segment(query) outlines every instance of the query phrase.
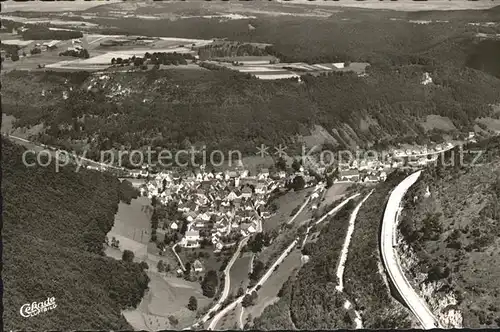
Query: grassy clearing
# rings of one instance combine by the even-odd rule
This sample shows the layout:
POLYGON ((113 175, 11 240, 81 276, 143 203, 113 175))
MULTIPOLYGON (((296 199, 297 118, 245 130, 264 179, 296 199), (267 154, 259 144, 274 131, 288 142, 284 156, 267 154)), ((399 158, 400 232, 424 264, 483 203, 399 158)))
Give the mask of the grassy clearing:
POLYGON ((149 272, 148 274, 151 279, 148 293, 143 299, 137 309, 124 311, 123 314, 129 323, 137 330, 145 329, 151 331, 155 331, 163 329, 181 329, 190 325, 196 318, 196 312, 191 311, 186 307, 191 296, 196 296, 198 303, 198 308, 202 308, 210 303, 210 299, 203 296, 200 285, 195 282, 189 282, 182 279, 170 277, 164 277, 157 273, 153 273, 149 272), (178 320, 178 324, 172 324, 169 317, 173 316, 178 320))
POLYGON ((333 184, 330 188, 328 188, 323 197, 323 200, 320 205, 318 209, 318 213, 322 214, 326 212, 328 212, 324 210, 334 202, 338 200, 344 196, 347 190, 351 185, 352 184, 344 183, 335 183, 337 184, 333 184))
POLYGON ((114 226, 108 234, 108 237, 117 236, 125 237, 131 240, 144 244, 148 244, 150 239, 150 215, 152 207, 150 204, 150 200, 146 197, 141 197, 132 200, 130 206, 124 203, 120 203, 118 212, 115 217, 114 226))
POLYGON ((234 330, 239 329, 239 320, 241 312, 241 305, 239 305, 229 312, 223 317, 220 320, 217 324, 216 327, 217 330, 234 330))
POLYGON ((299 250, 293 250, 277 268, 275 271, 258 292, 258 299, 255 305, 245 309, 244 318, 245 322, 249 314, 254 318, 259 317, 266 307, 274 303, 279 299, 278 294, 284 283, 289 279, 292 274, 296 273, 301 266, 301 254, 299 250))
POLYGON ((422 125, 426 131, 431 131, 429 130, 436 129, 446 131, 451 131, 456 130, 456 128, 451 120, 447 117, 445 117, 437 115, 427 115, 426 120, 422 125))
POLYGON ((241 318, 241 313, 242 307, 239 305, 222 318, 217 325, 217 329, 221 330, 228 329, 235 329, 235 326, 240 327, 240 316, 244 325, 248 322, 259 317, 266 308, 275 304, 279 299, 278 294, 284 283, 297 272, 301 265, 301 255, 300 251, 296 250, 291 252, 289 256, 281 263, 258 292, 258 298, 256 304, 250 307, 244 308, 243 315, 241 318))
POLYGON ((241 287, 245 290, 248 284, 248 276, 251 258, 251 253, 243 253, 243 256, 237 259, 232 267, 230 271, 230 289, 229 294, 236 296, 238 291, 239 287, 241 287))
POLYGON ((487 129, 498 133, 499 131, 500 133, 500 119, 496 119, 489 117, 485 117, 487 118, 481 118, 476 120, 476 122, 481 124, 487 127, 487 129))
MULTIPOLYGON (((278 198, 274 201, 278 207, 277 213, 270 218, 263 221, 263 228, 265 232, 273 231, 273 230, 277 229, 291 218, 293 210, 302 205, 307 195, 311 191, 306 189, 301 191, 295 192, 289 192, 282 196, 278 198)), ((304 210, 308 209, 306 207, 304 210)), ((297 221, 299 220, 297 216, 297 221)))

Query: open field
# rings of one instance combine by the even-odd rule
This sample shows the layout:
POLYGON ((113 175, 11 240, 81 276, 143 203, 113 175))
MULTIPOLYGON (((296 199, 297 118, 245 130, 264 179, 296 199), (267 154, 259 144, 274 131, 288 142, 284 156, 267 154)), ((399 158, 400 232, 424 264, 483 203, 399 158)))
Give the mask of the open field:
POLYGON ((221 318, 217 324, 215 329, 218 330, 235 330, 239 329, 239 320, 241 315, 242 305, 238 304, 233 310, 229 311, 226 315, 221 318))
POLYGON ((293 250, 290 254, 278 267, 258 292, 258 297, 256 305, 246 308, 245 308, 243 320, 245 323, 250 313, 253 318, 259 317, 267 306, 272 304, 279 299, 277 295, 282 286, 294 272, 298 271, 301 266, 301 254, 299 250, 293 250))
POLYGON ((242 313, 242 308, 241 304, 238 305, 226 315, 220 319, 216 327, 217 330, 221 330, 234 329, 240 326, 240 318, 244 326, 249 318, 253 319, 260 316, 266 307, 274 303, 279 299, 278 294, 282 286, 294 272, 298 271, 301 265, 301 253, 297 250, 293 250, 290 254, 276 269, 258 292, 258 296, 256 304, 250 307, 244 308, 242 313))
POLYGON ((346 183, 336 183, 331 186, 331 187, 327 189, 324 195, 324 199, 318 208, 318 213, 323 214, 323 210, 337 200, 341 198, 345 195, 346 191, 351 185, 352 184, 346 183))
POLYGON ((245 65, 237 65, 227 62, 212 61, 212 60, 205 62, 212 65, 221 66, 231 70, 237 71, 250 74, 260 79, 283 79, 295 77, 308 73, 313 74, 318 74, 326 72, 345 72, 352 71, 359 75, 364 73, 369 64, 360 62, 352 63, 348 66, 344 67, 344 64, 324 63, 311 65, 304 63, 280 63, 274 64, 266 63, 267 57, 253 57, 252 60, 256 62, 245 65), (262 58, 261 63, 255 60, 258 58, 262 58))
POLYGON ((34 48, 36 43, 43 44, 44 40, 29 41, 19 40, 19 36, 8 33, 3 33, 1 39, 7 43, 19 45, 28 56, 22 57, 17 61, 6 60, 3 64, 3 69, 7 71, 15 69, 22 70, 43 70, 38 68, 38 64, 44 64, 48 68, 58 70, 106 70, 111 64, 111 58, 129 58, 133 56, 138 56, 143 57, 146 52, 152 53, 157 52, 176 53, 191 53, 196 52, 189 48, 193 45, 197 47, 211 43, 211 40, 176 38, 151 38, 147 40, 150 43, 143 43, 139 38, 146 38, 141 36, 108 35, 96 34, 84 34, 84 38, 86 46, 91 58, 85 59, 73 57, 60 57, 59 53, 73 46, 71 40, 58 41, 56 50, 42 52, 33 56, 29 55, 29 51, 34 48), (107 42, 118 39, 130 41, 126 45, 120 46, 101 46, 100 43, 107 42))
POLYGON ((481 118, 476 120, 477 123, 480 123, 487 127, 488 129, 497 133, 500 133, 500 119, 496 119, 489 117, 485 118, 481 118))
POLYGON ((164 277, 157 273, 153 273, 149 272, 148 274, 151 280, 149 284, 149 291, 144 297, 137 309, 124 311, 123 314, 129 323, 137 330, 142 330, 155 331, 165 329, 181 329, 192 324, 196 317, 196 313, 186 308, 190 297, 195 296, 198 302, 198 308, 202 308, 209 304, 210 300, 202 295, 201 287, 198 283, 186 281, 182 279, 171 277, 164 277), (169 316, 173 316, 178 320, 178 324, 174 325, 169 321, 169 316))
POLYGON ((422 122, 422 127, 427 131, 429 131, 433 129, 436 129, 446 131, 451 131, 456 130, 456 128, 453 123, 448 117, 444 117, 437 115, 428 115, 425 122, 423 124, 422 122))
POLYGON ((233 294, 236 297, 237 292, 240 286, 245 290, 246 290, 248 283, 248 276, 251 258, 251 253, 243 253, 242 257, 238 258, 233 265, 230 271, 230 289, 229 294, 233 294))
POLYGON ((144 211, 144 207, 150 207, 150 200, 146 197, 141 197, 132 200, 130 205, 120 202, 118 211, 116 215, 113 227, 107 236, 110 241, 114 236, 120 243, 120 250, 130 250, 134 252, 135 256, 142 260, 142 258, 146 258, 151 250, 148 250, 148 246, 150 238, 150 217, 148 213, 144 211))
POLYGON ((141 239, 141 230, 149 233, 150 227, 150 211, 146 212, 144 209, 151 206, 150 201, 147 197, 141 197, 132 200, 130 205, 120 202, 118 213, 115 217, 114 225, 110 233, 121 235, 145 244, 149 243, 149 237, 144 235, 141 239))
MULTIPOLYGON (((306 197, 310 190, 306 189, 298 192, 289 192, 278 198, 274 201, 278 206, 278 210, 276 214, 269 218, 263 221, 263 228, 265 232, 268 232, 279 228, 283 224, 291 218, 292 212, 294 209, 303 204, 306 197)), ((299 221, 300 216, 298 216, 297 219, 299 221)), ((308 209, 306 207, 304 210, 308 209)))
POLYGON ((120 203, 112 230, 107 235, 108 239, 115 237, 120 241, 119 249, 108 247, 104 250, 107 256, 120 260, 124 249, 134 251, 134 261, 148 263, 148 269, 147 273, 150 278, 149 289, 137 309, 123 311, 123 315, 129 323, 137 330, 156 331, 162 329, 174 329, 181 328, 191 325, 196 317, 196 312, 189 311, 186 307, 191 296, 195 296, 198 301, 198 308, 202 308, 208 305, 211 300, 203 296, 200 284, 196 282, 191 282, 174 277, 177 261, 173 254, 170 250, 166 250, 163 256, 159 256, 157 246, 149 241, 150 217, 151 210, 144 211, 146 207, 150 207, 150 202, 147 196, 132 200, 130 205, 120 203), (171 271, 164 273, 159 273, 156 268, 160 259, 166 264, 171 266, 171 271), (171 324, 175 319, 179 320, 177 324, 171 324), (168 318, 174 316, 174 320, 168 318))

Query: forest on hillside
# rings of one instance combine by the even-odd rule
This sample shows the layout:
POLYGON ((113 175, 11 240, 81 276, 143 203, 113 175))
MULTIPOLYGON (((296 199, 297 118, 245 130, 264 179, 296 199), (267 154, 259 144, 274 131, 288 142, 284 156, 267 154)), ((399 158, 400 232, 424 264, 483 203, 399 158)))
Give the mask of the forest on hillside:
MULTIPOLYGON (((121 186, 117 179, 107 174, 94 171, 78 171, 68 166, 56 173, 52 167, 26 167, 21 160, 24 149, 2 138, 2 184, 3 250, 4 264, 2 276, 4 289, 3 299, 4 305, 3 321, 6 330, 69 330, 80 329, 106 330, 131 329, 121 314, 121 310, 137 306, 148 286, 149 278, 139 264, 115 260, 104 256, 105 235, 111 229, 120 199, 130 202, 130 195, 135 195, 127 185, 121 186), (18 311, 24 303, 44 302, 48 297, 54 297, 57 307, 52 311, 29 318, 22 318, 18 311)), ((34 157, 28 154, 27 162, 35 162, 34 157)))
MULTIPOLYGON (((279 56, 282 62, 306 62, 311 63, 351 61, 400 65, 414 63, 424 64, 439 63, 443 65, 464 66, 469 53, 474 51, 475 43, 474 35, 479 32, 499 33, 499 26, 485 27, 468 25, 469 22, 494 22, 500 20, 500 11, 498 6, 489 10, 475 11, 425 11, 413 13, 344 8, 328 17, 281 15, 273 16, 259 15, 252 19, 230 20, 222 22, 200 18, 187 18, 180 20, 142 20, 134 18, 115 20, 97 17, 93 22, 113 26, 133 34, 140 34, 152 36, 196 38, 208 39, 223 38, 239 42, 255 42, 272 44, 275 55, 279 56), (414 24, 408 20, 434 20, 433 24, 414 24), (252 25, 256 29, 249 29, 248 24, 252 25)), ((195 6, 189 11, 194 12, 204 9, 191 4, 179 4, 178 6, 195 6)), ((304 10, 297 7, 297 13, 304 10)))
POLYGON ((378 249, 378 241, 380 225, 387 197, 396 184, 403 178, 403 174, 392 174, 385 183, 378 184, 373 193, 364 203, 358 213, 344 271, 344 292, 339 292, 334 288, 338 283, 336 275, 337 263, 348 225, 349 216, 355 204, 347 205, 329 220, 322 230, 316 242, 307 245, 304 249, 311 260, 303 266, 296 277, 290 278, 280 291, 278 302, 267 307, 259 318, 256 318, 254 328, 266 330, 285 329, 292 325, 299 329, 343 328, 350 329, 355 327, 353 309, 357 310, 361 315, 364 328, 410 328, 408 313, 396 300, 392 299, 387 286, 379 269, 380 255, 378 249), (343 304, 347 299, 353 304, 353 308, 346 310, 343 304))
POLYGON ((411 317, 409 311, 399 302, 393 298, 386 283, 382 260, 379 247, 380 228, 388 197, 396 185, 407 175, 403 172, 393 172, 388 177, 386 181, 377 185, 374 191, 361 207, 356 218, 355 228, 347 257, 347 262, 344 273, 346 295, 353 300, 363 319, 363 327, 375 329, 403 329, 411 327, 411 317))
MULTIPOLYGON (((175 150, 205 145, 208 151, 215 149, 225 151, 237 149, 246 154, 255 154, 255 146, 284 144, 292 148, 299 148, 298 137, 309 135, 313 125, 321 125, 330 132, 338 143, 337 148, 406 142, 431 143, 421 125, 427 115, 434 114, 450 118, 460 133, 472 131, 475 118, 492 115, 490 104, 500 103, 500 80, 473 69, 433 66, 379 66, 368 68, 368 77, 359 77, 351 73, 336 73, 322 77, 303 76, 303 84, 290 80, 264 81, 227 71, 191 71, 188 76, 183 70, 156 71, 144 73, 115 73, 105 85, 99 83, 89 92, 83 87, 71 90, 67 101, 58 96, 42 98, 28 91, 24 100, 17 99, 13 90, 7 87, 3 100, 4 113, 16 116, 15 125, 21 127, 43 123, 46 130, 44 134, 35 138, 45 143, 66 147, 68 143, 79 141, 93 142, 87 146, 89 157, 97 157, 100 151, 113 148, 138 149, 148 146, 175 150), (424 72, 429 72, 435 84, 425 86, 420 84, 424 72), (106 97, 118 87, 129 90, 129 94, 106 97), (40 107, 33 106, 42 103, 40 107)), ((5 76, 5 85, 14 84, 20 87, 23 82, 30 91, 30 81, 10 73, 5 76)), ((87 86, 90 80, 96 83, 96 77, 89 77, 82 86, 87 86)))
MULTIPOLYGON (((427 302, 441 300, 445 297, 453 296, 456 300, 455 308, 463 319, 462 327, 471 328, 494 328, 500 326, 500 317, 497 309, 499 305, 500 291, 497 280, 500 275, 500 261, 495 253, 498 249, 498 239, 500 235, 500 170, 498 166, 500 159, 500 136, 467 145, 463 151, 482 151, 480 159, 474 161, 478 153, 467 153, 461 158, 459 148, 450 151, 433 167, 424 172, 406 196, 420 198, 415 201, 407 200, 399 228, 406 242, 415 253, 414 262, 406 271, 417 284, 438 285, 427 297, 427 302)), ((399 249, 408 252, 403 247, 399 249)))

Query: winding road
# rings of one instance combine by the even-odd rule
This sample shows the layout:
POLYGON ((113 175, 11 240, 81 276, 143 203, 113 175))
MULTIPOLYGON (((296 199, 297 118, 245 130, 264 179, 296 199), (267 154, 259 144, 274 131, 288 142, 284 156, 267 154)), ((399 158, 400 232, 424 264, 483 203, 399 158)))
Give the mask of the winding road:
POLYGON ((374 190, 371 190, 371 192, 365 196, 361 202, 357 205, 351 214, 349 222, 349 225, 345 239, 342 249, 340 258, 337 269, 336 275, 338 280, 338 284, 336 289, 341 292, 343 291, 343 275, 349 247, 351 238, 354 231, 354 227, 356 218, 359 211, 363 203, 367 200, 374 190))
POLYGON ((55 147, 33 142, 23 138, 12 135, 6 134, 4 135, 15 141, 31 144, 43 150, 50 151, 53 156, 58 160, 61 160, 65 163, 62 165, 66 165, 66 160, 61 158, 61 156, 68 157, 72 157, 77 164, 77 165, 81 165, 82 161, 102 167, 116 169, 114 170, 129 171, 123 167, 118 167, 111 165, 108 163, 103 163, 99 162, 80 156, 73 152, 66 151, 55 147))
POLYGON ((196 325, 200 323, 204 323, 209 320, 212 313, 219 310, 229 294, 230 286, 230 270, 236 260, 239 256, 242 248, 244 247, 250 237, 248 236, 241 240, 237 248, 231 259, 224 270, 224 288, 222 292, 221 296, 215 305, 201 318, 199 322, 193 325, 196 325))
POLYGON ((351 200, 359 196, 361 194, 357 193, 349 197, 343 201, 338 205, 334 208, 324 215, 319 219, 315 222, 315 225, 319 224, 325 220, 327 218, 338 211, 339 210, 346 204, 351 200))
MULTIPOLYGON (((239 297, 234 301, 222 310, 215 315, 208 328, 208 330, 214 330, 217 324, 221 318, 236 307, 243 299, 246 294, 250 294, 258 289, 256 287, 262 286, 268 279, 272 274, 277 266, 286 258, 295 247, 299 239, 297 238, 287 247, 273 264, 266 272, 261 278, 256 285, 246 291, 244 295, 239 297)), ((346 204, 351 200, 359 196, 361 194, 356 194, 347 198, 338 205, 331 210, 317 221, 314 224, 318 224, 325 220, 326 218, 339 210, 346 204)))
POLYGON ((180 257, 176 251, 176 248, 180 243, 181 242, 177 243, 173 246, 172 247, 171 249, 174 254, 176 257, 179 263, 182 270, 182 271, 186 271, 185 267, 180 257))
POLYGON ((220 319, 230 311, 234 309, 238 304, 242 302, 243 299, 246 294, 250 294, 255 291, 256 291, 258 286, 262 286, 267 280, 270 277, 276 266, 280 264, 288 255, 294 248, 294 246, 298 243, 297 239, 292 242, 278 258, 273 265, 269 268, 256 285, 246 291, 244 295, 239 297, 238 298, 215 315, 208 328, 208 330, 214 330, 215 327, 220 319))
POLYGON ((296 218, 303 210, 309 202, 311 198, 310 196, 309 196, 302 205, 299 209, 287 223, 287 224, 291 224, 296 218))
POLYGON ((397 229, 398 218, 401 203, 404 196, 408 190, 418 179, 422 171, 418 171, 405 178, 392 192, 387 203, 383 219, 380 245, 382 254, 383 262, 390 279, 401 297, 411 311, 419 321, 423 329, 443 328, 429 308, 427 304, 417 293, 412 287, 406 278, 399 263, 395 248, 393 246, 393 242, 395 238, 395 233, 397 229))

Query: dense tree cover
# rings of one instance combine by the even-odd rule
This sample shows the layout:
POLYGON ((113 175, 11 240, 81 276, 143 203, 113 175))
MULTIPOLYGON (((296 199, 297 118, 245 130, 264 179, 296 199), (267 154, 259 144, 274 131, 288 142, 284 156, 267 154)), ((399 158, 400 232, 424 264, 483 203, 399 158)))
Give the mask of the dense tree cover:
POLYGON ((249 273, 249 277, 251 284, 256 284, 264 274, 265 272, 265 266, 263 262, 257 259, 254 259, 252 273, 249 273))
POLYGON ((470 67, 490 73, 496 77, 500 78, 500 61, 497 60, 500 59, 500 40, 484 40, 477 44, 471 51, 466 61, 466 65, 470 67))
POLYGON ((201 287, 202 287, 203 295, 212 298, 214 297, 217 291, 219 281, 218 279, 217 272, 213 270, 209 270, 205 275, 202 282, 201 287))
POLYGON ((83 49, 79 50, 66 50, 59 53, 59 56, 69 56, 83 58, 88 58, 90 57, 89 53, 87 49, 83 49))
POLYGON ((408 193, 408 197, 417 197, 417 200, 408 200, 405 204, 402 219, 399 228, 406 242, 413 250, 418 261, 408 271, 412 276, 424 273, 427 277, 424 282, 439 282, 440 287, 429 295, 433 298, 441 298, 449 294, 454 294, 458 302, 458 308, 463 316, 463 326, 473 328, 498 326, 497 317, 499 287, 497 267, 500 263, 496 255, 491 255, 492 251, 497 249, 497 240, 500 235, 500 176, 498 165, 500 158, 500 137, 496 136, 484 141, 451 150, 434 166, 425 171, 408 193), (482 157, 473 164, 471 163, 476 156, 468 151, 482 151, 482 157), (426 195, 428 187, 431 196, 426 195))
POLYGON ((188 309, 192 311, 196 311, 198 306, 197 300, 196 297, 192 296, 189 299, 188 306, 187 304, 188 309))
POLYGON ((41 53, 41 49, 37 47, 36 47, 32 49, 31 48, 30 53, 32 55, 39 54, 41 53))
POLYGON ((407 317, 408 313, 392 298, 380 272, 379 267, 381 260, 379 249, 379 235, 381 222, 389 194, 398 183, 404 178, 404 174, 391 173, 386 181, 378 185, 373 193, 361 207, 356 219, 356 223, 348 253, 344 276, 344 280, 348 280, 345 285, 345 292, 352 299, 356 299, 356 306, 363 311, 363 326, 367 328, 409 328, 407 317))
POLYGON ((129 263, 133 262, 134 258, 134 253, 132 251, 128 250, 124 250, 123 254, 122 255, 122 260, 125 262, 129 262, 129 263))
POLYGON ((2 43, 1 45, 0 43, 0 48, 1 50, 5 50, 6 54, 10 56, 15 55, 13 54, 17 55, 20 48, 18 45, 11 45, 2 43))
POLYGON ((29 28, 21 33, 22 37, 26 40, 65 40, 78 38, 82 38, 83 36, 82 32, 78 31, 56 30, 50 30, 47 26, 37 25, 35 26, 29 26, 29 28))
POLYGON ((253 321, 252 328, 256 330, 264 330, 268 331, 273 330, 291 330, 296 329, 290 317, 290 304, 292 296, 293 288, 296 277, 294 273, 283 285, 278 293, 279 300, 276 302, 266 307, 260 316, 253 321))
POLYGON ((201 59, 206 59, 220 57, 249 56, 263 56, 268 55, 264 47, 258 45, 254 45, 249 43, 233 42, 215 42, 215 43, 206 45, 198 48, 198 54, 201 59))
POLYGON ((258 295, 256 291, 255 291, 250 294, 246 294, 243 299, 242 302, 242 306, 245 308, 251 306, 255 304, 258 298, 258 295))
POLYGON ((254 253, 257 253, 261 251, 264 247, 269 246, 271 239, 270 235, 267 233, 258 233, 250 239, 247 244, 247 248, 254 253))
POLYGON ((24 26, 25 25, 19 22, 7 19, 2 19, 1 24, 2 30, 4 29, 7 31, 12 33, 14 29, 18 29, 24 26))
MULTIPOLYGON (((119 181, 107 174, 81 170, 77 172, 68 166, 56 173, 52 167, 25 167, 21 158, 24 149, 2 139, 3 252, 4 262, 3 275, 4 295, 4 325, 6 329, 40 330, 59 329, 67 330, 78 329, 130 329, 121 314, 121 310, 135 306, 140 302, 150 280, 138 264, 121 262, 104 256, 103 251, 106 233, 111 229, 119 200, 119 181), (19 308, 26 303, 43 301, 48 297, 55 297, 57 307, 53 312, 28 319, 20 319, 19 308)), ((27 156, 28 161, 32 163, 34 157, 27 156)))
MULTIPOLYGON (((273 47, 265 49, 265 53, 276 55, 284 62, 306 61, 310 63, 343 61, 347 59, 353 61, 382 62, 390 64, 430 63, 436 61, 459 66, 463 66, 478 28, 467 24, 471 22, 480 22, 497 21, 500 15, 498 9, 481 11, 455 12, 451 15, 444 11, 414 13, 345 9, 326 18, 287 15, 279 16, 261 16, 254 20, 229 20, 225 22, 195 18, 179 20, 141 20, 132 18, 119 20, 113 20, 102 18, 96 19, 97 23, 112 25, 128 31, 133 34, 210 39, 214 36, 223 37, 242 43, 249 42, 271 43, 273 47), (434 20, 450 21, 448 23, 414 24, 407 20, 427 20, 429 16, 434 20), (248 25, 250 23, 258 28, 250 31, 248 25), (390 20, 397 17, 401 20, 390 20)), ((219 47, 211 47, 211 51, 217 53, 219 47)))
POLYGON ((303 177, 299 175, 296 175, 291 182, 287 184, 287 188, 294 189, 292 190, 298 191, 304 189, 306 183, 303 177))
POLYGON ((322 230, 317 241, 306 245, 307 250, 311 260, 285 283, 278 294, 280 298, 278 302, 266 308, 261 316, 255 322, 254 328, 267 330, 288 329, 292 326, 296 329, 347 328, 353 328, 353 322, 346 322, 344 318, 350 312, 343 307, 347 294, 337 292, 335 288, 337 282, 336 271, 341 249, 347 230, 349 216, 354 207, 354 203, 349 203, 329 220, 322 230))
POLYGON ((131 200, 137 198, 139 198, 138 197, 140 193, 138 189, 134 187, 133 186, 131 182, 127 180, 124 180, 119 183, 120 188, 120 192, 119 190, 120 196, 120 200, 128 204, 130 204, 131 200))
POLYGON ((345 312, 342 295, 334 290, 337 283, 336 271, 341 250, 348 227, 348 220, 355 203, 349 202, 329 220, 325 221, 326 224, 319 236, 318 241, 309 245, 311 261, 302 269, 298 273, 293 288, 290 309, 291 318, 297 328, 304 329, 351 328, 342 322, 345 312))
POLYGON ((156 66, 162 65, 187 65, 187 59, 192 60, 194 59, 193 55, 189 53, 165 52, 154 52, 152 53, 146 52, 143 57, 136 57, 135 55, 129 58, 124 59, 120 57, 111 59, 111 65, 117 65, 134 64, 134 66, 141 66, 144 64, 150 63, 156 66))
MULTIPOLYGON (((18 100, 9 95, 5 97, 4 111, 19 118, 18 124, 28 125, 43 123, 50 129, 39 139, 48 144, 65 144, 69 141, 92 139, 88 152, 89 157, 96 157, 101 150, 122 147, 136 149, 149 145, 155 148, 166 148, 174 151, 196 145, 206 144, 208 152, 214 149, 225 151, 235 149, 254 155, 256 146, 262 143, 273 146, 283 143, 292 148, 297 145, 295 135, 307 135, 314 124, 319 124, 330 131, 340 146, 365 146, 369 143, 412 141, 428 143, 420 123, 429 113, 449 117, 458 129, 467 132, 476 118, 490 114, 492 109, 487 105, 499 102, 500 80, 473 70, 430 66, 374 67, 370 69, 368 78, 360 78, 353 74, 340 74, 324 77, 304 77, 305 84, 298 84, 288 81, 261 81, 226 71, 210 72, 180 71, 137 73, 115 73, 106 86, 118 85, 136 91, 125 97, 106 98, 107 88, 99 87, 94 94, 82 89, 73 90, 68 99, 55 101, 53 105, 41 109, 33 107, 30 99, 18 100), (420 84, 424 70, 428 71, 437 85, 425 86, 420 84), (371 119, 368 129, 361 126, 363 119, 371 119), (152 100, 145 104, 144 99, 152 100)), ((8 73, 3 81, 8 85, 10 78, 8 73)))
POLYGON ((152 64, 159 64, 168 65, 172 64, 175 65, 179 64, 183 65, 187 64, 187 60, 193 60, 194 58, 192 54, 188 53, 166 52, 154 52, 150 54, 146 53, 144 57, 147 59, 149 59, 152 64))

